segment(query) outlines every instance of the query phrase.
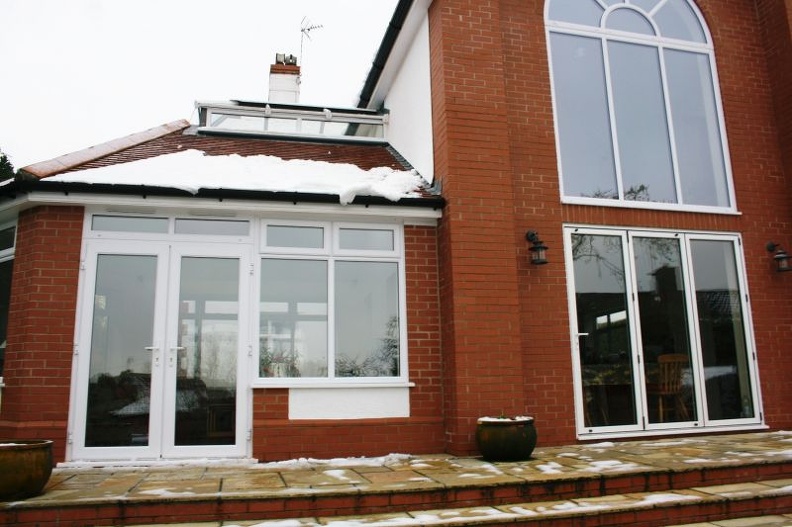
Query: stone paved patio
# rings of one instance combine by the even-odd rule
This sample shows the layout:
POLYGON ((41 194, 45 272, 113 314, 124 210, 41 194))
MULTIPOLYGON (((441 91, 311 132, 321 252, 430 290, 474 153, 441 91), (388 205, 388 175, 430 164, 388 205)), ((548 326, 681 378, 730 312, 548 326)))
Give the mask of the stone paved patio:
MULTIPOLYGON (((385 495, 396 492, 411 493, 422 491, 512 486, 527 482, 554 483, 634 475, 642 477, 698 470, 792 462, 792 432, 781 431, 620 442, 611 442, 538 448, 530 460, 510 463, 489 463, 477 458, 464 458, 445 455, 411 455, 394 454, 380 458, 293 461, 261 464, 224 462, 157 466, 69 466, 56 468, 43 494, 22 502, 0 503, 0 509, 56 508, 106 504, 160 502, 180 503, 219 500, 358 495, 385 495)), ((779 477, 776 481, 743 483, 684 489, 658 493, 628 493, 587 498, 529 502, 497 506, 423 510, 359 518, 353 524, 382 525, 410 524, 457 523, 467 516, 471 519, 568 512, 573 509, 586 510, 610 509, 668 501, 705 500, 715 496, 722 499, 786 492, 792 495, 792 480, 779 477)), ((270 522, 263 525, 279 526, 334 525, 342 527, 344 518, 323 519, 314 517, 270 522)), ((703 523, 696 526, 792 525, 790 516, 770 516, 772 523, 703 523)), ((259 520, 234 521, 230 518, 224 522, 182 523, 202 527, 226 525, 259 525, 259 520)))

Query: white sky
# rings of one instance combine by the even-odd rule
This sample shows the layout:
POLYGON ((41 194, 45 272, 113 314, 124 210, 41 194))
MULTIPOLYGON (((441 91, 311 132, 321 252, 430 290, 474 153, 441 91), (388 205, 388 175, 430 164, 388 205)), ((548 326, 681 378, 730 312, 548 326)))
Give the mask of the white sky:
POLYGON ((297 55, 302 69, 301 104, 353 107, 398 0, 0 0, 0 72, 0 147, 17 169, 178 119, 194 120, 195 100, 267 100, 269 68, 278 52, 297 55), (303 24, 324 26, 310 32, 310 39, 300 40, 303 24))

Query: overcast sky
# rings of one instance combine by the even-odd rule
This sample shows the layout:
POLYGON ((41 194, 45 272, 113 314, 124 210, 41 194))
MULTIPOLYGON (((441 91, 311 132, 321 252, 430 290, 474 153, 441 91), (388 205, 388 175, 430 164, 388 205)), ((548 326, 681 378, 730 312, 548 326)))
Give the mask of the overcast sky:
POLYGON ((301 102, 305 104, 350 107, 354 105, 398 0, 0 0, 0 148, 18 168, 179 119, 195 120, 194 105, 195 100, 267 100, 269 68, 278 52, 297 55, 302 69, 301 102), (301 27, 322 26, 308 32, 309 38, 302 38, 301 27))

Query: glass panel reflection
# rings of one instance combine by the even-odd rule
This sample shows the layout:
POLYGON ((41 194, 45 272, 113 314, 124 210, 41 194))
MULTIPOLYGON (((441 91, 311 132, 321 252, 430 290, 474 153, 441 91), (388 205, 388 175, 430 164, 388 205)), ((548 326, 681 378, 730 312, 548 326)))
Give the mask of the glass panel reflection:
POLYGON ((85 447, 148 446, 150 405, 153 323, 157 256, 117 255, 99 255, 97 263, 91 342, 85 447))
POLYGON ((327 261, 262 259, 260 299, 261 303, 259 337, 260 354, 259 375, 263 377, 328 377, 328 296, 327 261))
POLYGON ((359 262, 341 261, 336 263, 335 272, 336 353, 335 368, 337 377, 394 377, 400 375, 400 347, 398 309, 398 267, 396 263, 384 262, 359 262))
POLYGON ((232 258, 212 258, 184 257, 181 262, 181 275, 179 301, 179 335, 176 353, 175 434, 175 445, 202 445, 235 444, 236 379, 239 329, 239 260, 232 258))
POLYGON ((705 240, 691 241, 691 247, 701 343, 701 351, 705 373, 708 419, 715 420, 755 417, 748 363, 748 356, 739 282, 733 244, 727 241, 705 240))
POLYGON ((719 121, 709 56, 701 54, 666 49, 665 54, 669 94, 671 105, 678 163, 682 188, 682 201, 689 204, 729 207, 730 203, 724 153, 718 126, 719 121))
POLYGON ((650 22, 639 13, 629 9, 617 9, 608 16, 606 22, 606 27, 610 29, 647 35, 654 35, 654 30, 650 22))
POLYGON ((615 164, 611 136, 611 128, 605 80, 602 45, 599 39, 552 33, 551 38, 553 80, 558 128, 561 170, 564 195, 612 199, 618 199, 615 164))
POLYGON ((625 200, 675 203, 677 202, 665 104, 660 73, 659 51, 653 47, 615 42, 609 42, 611 73, 624 196, 625 200))
POLYGON ((599 426, 631 425, 637 422, 634 392, 631 335, 626 291, 622 239, 616 236, 573 234, 572 239, 574 270, 575 296, 579 336, 579 349, 582 372, 584 419, 586 427, 599 426))
POLYGON ((339 248, 347 250, 369 250, 394 251, 394 232, 390 229, 382 229, 378 230, 370 229, 359 229, 341 228, 339 235, 339 248))
POLYGON ((642 347, 650 423, 689 421, 696 419, 695 393, 691 371, 691 353, 688 327, 685 286, 682 274, 680 240, 659 238, 634 238, 634 248, 642 347))
POLYGON ((267 225, 266 230, 266 246, 273 247, 304 248, 313 248, 320 249, 324 247, 324 229, 320 227, 294 226, 273 225, 267 225))
POLYGON ((549 7, 549 20, 568 22, 587 25, 595 27, 599 27, 601 17, 605 10, 594 0, 551 0, 549 7))
POLYGON ((689 5, 688 0, 668 0, 657 12, 654 16, 655 21, 659 27, 662 36, 701 43, 706 43, 706 36, 697 16, 689 5))

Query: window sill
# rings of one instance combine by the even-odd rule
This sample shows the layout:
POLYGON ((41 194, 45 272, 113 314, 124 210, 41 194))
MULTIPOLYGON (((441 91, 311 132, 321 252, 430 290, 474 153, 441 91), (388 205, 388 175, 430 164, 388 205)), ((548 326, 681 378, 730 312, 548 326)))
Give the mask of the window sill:
POLYGON ((346 389, 353 388, 357 389, 378 388, 411 388, 415 386, 414 382, 399 380, 391 380, 379 382, 367 380, 358 382, 346 380, 342 381, 330 380, 305 380, 289 378, 278 379, 255 380, 252 385, 252 389, 271 389, 275 388, 282 389, 346 389))
POLYGON ((641 210, 658 210, 670 212, 697 213, 726 215, 741 216, 741 212, 734 208, 726 207, 700 206, 690 205, 681 205, 669 203, 637 201, 566 197, 561 197, 561 203, 565 205, 572 205, 593 206, 641 210))

